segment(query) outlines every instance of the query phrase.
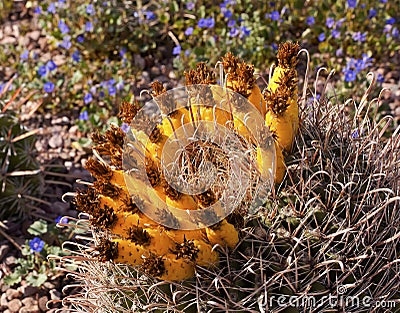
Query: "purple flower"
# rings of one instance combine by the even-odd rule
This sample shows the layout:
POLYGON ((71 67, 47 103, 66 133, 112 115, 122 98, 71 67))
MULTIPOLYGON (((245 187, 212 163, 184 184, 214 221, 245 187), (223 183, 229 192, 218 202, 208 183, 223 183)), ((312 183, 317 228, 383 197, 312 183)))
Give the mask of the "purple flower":
POLYGON ((399 36, 399 31, 397 27, 394 27, 392 31, 392 36, 395 38, 399 36))
POLYGON ((80 53, 78 50, 75 50, 72 55, 72 57, 73 61, 78 62, 80 62, 81 58, 80 53))
POLYGON ((351 137, 354 139, 359 138, 359 133, 358 129, 356 129, 351 133, 351 137))
POLYGON ((99 97, 102 98, 106 97, 105 96, 105 93, 102 89, 99 93, 99 97))
POLYGON ((42 77, 46 75, 47 73, 47 69, 45 65, 43 65, 39 67, 37 73, 38 71, 38 74, 42 77))
POLYGON ((389 25, 393 25, 396 21, 396 19, 392 17, 385 20, 387 21, 385 23, 389 25))
POLYGON ((274 51, 278 50, 278 47, 276 43, 272 43, 271 46, 274 51))
POLYGON ((199 28, 205 28, 207 23, 206 20, 207 19, 201 18, 200 19, 197 24, 199 28))
POLYGON ((280 13, 277 11, 273 11, 270 15, 271 20, 276 21, 278 21, 280 17, 280 13))
POLYGON ((126 123, 122 123, 120 127, 123 132, 126 133, 130 130, 130 126, 126 123))
POLYGON ((246 36, 246 37, 250 35, 251 31, 244 26, 241 26, 240 29, 243 35, 246 36))
POLYGON ((209 28, 213 28, 215 26, 215 22, 214 18, 210 18, 212 17, 206 19, 206 27, 209 28))
POLYGON ((184 54, 187 58, 190 54, 192 52, 188 49, 186 49, 184 53, 184 54))
POLYGON ((90 93, 95 94, 96 94, 97 90, 96 86, 92 86, 90 89, 90 93))
POLYGON ((45 92, 50 93, 53 91, 55 86, 54 85, 52 82, 47 82, 45 83, 43 88, 45 92))
POLYGON ((64 40, 59 44, 59 46, 68 50, 71 46, 72 44, 70 40, 71 37, 70 36, 66 36, 62 39, 64 40))
POLYGON ((177 47, 176 45, 173 49, 172 54, 175 55, 179 55, 181 52, 181 47, 179 44, 177 47))
POLYGON ((152 21, 150 20, 155 20, 156 18, 156 16, 154 12, 150 11, 147 11, 145 12, 146 20, 152 21))
POLYGON ((365 42, 366 40, 367 33, 356 32, 352 34, 352 36, 353 40, 361 42, 365 42))
POLYGON ((377 80, 379 83, 383 83, 384 81, 384 76, 380 73, 379 72, 377 76, 377 80))
POLYGON ((189 27, 185 30, 184 34, 187 36, 188 36, 192 35, 194 28, 193 27, 189 27))
POLYGON ((126 54, 127 50, 125 47, 122 47, 119 52, 120 56, 122 57, 126 54))
POLYGON ((346 19, 344 18, 340 19, 336 22, 336 27, 334 28, 338 29, 341 28, 341 27, 343 23, 346 19))
POLYGON ((335 20, 333 18, 329 17, 326 19, 326 25, 328 28, 332 28, 335 22, 335 20))
POLYGON ((354 70, 348 69, 345 72, 345 81, 347 82, 351 82, 355 80, 356 78, 356 72, 354 70))
POLYGON ((331 33, 333 39, 334 38, 336 39, 340 37, 340 31, 336 30, 338 29, 333 29, 331 33))
POLYGON ((357 5, 357 0, 349 0, 347 1, 349 8, 355 8, 357 5))
POLYGON ((119 91, 123 89, 124 85, 124 81, 122 80, 120 81, 116 84, 116 89, 119 91))
POLYGON ((84 35, 80 34, 82 35, 78 35, 76 39, 78 43, 82 43, 84 40, 84 35))
POLYGON ((68 219, 67 217, 59 216, 55 219, 56 224, 57 223, 66 224, 68 223, 68 219))
POLYGON ((93 31, 93 24, 89 21, 88 20, 85 24, 85 30, 86 32, 90 32, 93 31))
POLYGON ((36 7, 34 10, 34 14, 41 14, 42 12, 42 10, 40 6, 36 7))
POLYGON ((314 25, 315 23, 315 18, 312 16, 308 16, 306 19, 306 24, 310 26, 314 25))
POLYGON ((89 92, 90 93, 86 93, 84 96, 84 103, 86 104, 90 104, 88 103, 92 102, 93 98, 91 93, 89 92))
POLYGON ((30 247, 31 253, 37 252, 37 253, 41 252, 44 247, 45 243, 44 241, 37 237, 34 237, 33 239, 29 241, 29 245, 30 247))
POLYGON ((86 13, 89 15, 93 15, 95 14, 95 10, 92 4, 89 4, 86 8, 86 13))
POLYGON ((344 49, 340 48, 338 49, 337 49, 335 54, 336 54, 337 57, 339 57, 343 55, 343 50, 344 49))
POLYGON ((55 61, 49 60, 46 65, 46 67, 48 71, 52 71, 56 69, 57 67, 57 65, 53 62, 55 61))
POLYGON ((88 120, 89 117, 88 114, 87 110, 84 110, 84 111, 80 113, 79 118, 79 120, 84 121, 88 120))
POLYGON ((235 27, 232 27, 229 32, 229 36, 231 37, 235 37, 239 34, 239 30, 235 27))
POLYGON ((387 0, 380 0, 381 3, 387 3, 387 0))
POLYGON ((116 94, 116 88, 114 86, 110 86, 108 89, 108 94, 111 96, 115 96, 116 94))
POLYGON ((319 42, 323 42, 326 38, 325 33, 322 32, 318 37, 319 42))
POLYGON ((65 34, 69 32, 69 28, 66 23, 62 20, 61 19, 58 23, 58 27, 63 35, 64 34, 65 34))
POLYGON ((224 14, 223 12, 224 17, 229 19, 233 14, 231 10, 225 10, 224 14))
POLYGON ((194 9, 195 5, 196 4, 192 2, 188 2, 186 5, 186 9, 190 11, 194 9))
POLYGON ((56 8, 54 3, 52 2, 51 2, 48 7, 47 10, 48 14, 49 13, 55 14, 56 12, 56 8))
POLYGON ((29 56, 29 50, 25 49, 21 55, 20 54, 20 59, 23 60, 27 60, 29 56))
POLYGON ((377 15, 377 11, 374 9, 370 9, 368 13, 368 18, 371 19, 377 15))
POLYGON ((229 20, 227 24, 228 27, 230 28, 234 26, 236 22, 235 20, 229 20))

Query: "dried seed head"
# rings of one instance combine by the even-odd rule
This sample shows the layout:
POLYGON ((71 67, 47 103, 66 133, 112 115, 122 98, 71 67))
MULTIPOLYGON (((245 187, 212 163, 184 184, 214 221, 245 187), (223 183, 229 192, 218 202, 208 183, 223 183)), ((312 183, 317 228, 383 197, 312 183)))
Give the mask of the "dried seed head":
POLYGON ((160 185, 161 183, 162 185, 162 175, 161 171, 159 167, 151 158, 147 157, 145 159, 145 164, 147 177, 152 187, 155 187, 160 185))
POLYGON ((186 85, 191 85, 206 84, 211 85, 216 84, 216 80, 214 71, 208 67, 207 67, 206 63, 202 62, 201 62, 196 65, 196 69, 189 70, 187 73, 185 70, 186 85))
POLYGON ((137 113, 140 109, 141 106, 137 100, 136 99, 133 103, 126 101, 122 101, 121 105, 120 105, 118 117, 120 117, 122 121, 128 124, 130 124, 137 113))
POLYGON ((93 158, 89 158, 85 165, 85 167, 90 173, 93 176, 98 180, 101 181, 106 181, 110 180, 113 174, 111 169, 108 165, 101 162, 93 158))
POLYGON ((154 277, 159 277, 165 273, 165 265, 162 256, 156 256, 155 254, 151 254, 150 256, 145 258, 142 266, 142 270, 147 274, 154 277))
MULTIPOLYGON (((160 129, 160 125, 157 125, 152 131, 149 137, 150 142, 155 143, 159 143, 163 137, 163 135, 160 129)), ((174 112, 176 112, 175 110, 174 112)))
POLYGON ((97 190, 94 188, 89 187, 85 192, 81 191, 78 190, 78 191, 73 201, 73 202, 76 206, 76 209, 79 211, 90 214, 93 210, 93 209, 99 205, 99 197, 98 199, 99 194, 97 190))
POLYGON ((106 205, 104 207, 98 206, 91 212, 91 216, 90 220, 91 224, 100 229, 104 230, 112 228, 117 219, 117 217, 113 209, 106 205))
POLYGON ((157 80, 152 83, 151 84, 152 92, 151 94, 153 98, 154 98, 166 92, 166 88, 164 87, 162 83, 157 80))
POLYGON ((142 245, 145 246, 149 244, 151 239, 151 237, 147 231, 143 228, 139 226, 133 226, 129 228, 127 232, 127 239, 131 240, 132 241, 138 245, 142 245))
POLYGON ((92 134, 91 138, 94 143, 94 148, 101 154, 110 157, 110 163, 118 169, 122 169, 122 157, 125 134, 118 126, 111 125, 111 129, 107 130, 103 136, 98 131, 92 134))
POLYGON ((285 42, 285 43, 279 45, 277 59, 278 57, 278 65, 283 68, 295 68, 298 62, 298 58, 297 56, 300 49, 300 47, 298 43, 285 42))
POLYGON ((101 262, 111 261, 115 260, 118 256, 118 244, 117 242, 113 242, 105 238, 101 238, 99 243, 96 247, 97 257, 101 262))
POLYGON ((122 188, 112 184, 108 182, 102 181, 95 181, 93 185, 94 188, 96 189, 98 193, 111 198, 114 199, 115 199, 119 198, 122 193, 122 188))
POLYGON ((179 244, 180 243, 176 243, 175 249, 171 252, 175 254, 177 259, 178 259, 182 258, 187 259, 193 262, 196 260, 199 250, 195 245, 193 241, 194 240, 187 240, 185 236, 184 238, 184 242, 179 244))

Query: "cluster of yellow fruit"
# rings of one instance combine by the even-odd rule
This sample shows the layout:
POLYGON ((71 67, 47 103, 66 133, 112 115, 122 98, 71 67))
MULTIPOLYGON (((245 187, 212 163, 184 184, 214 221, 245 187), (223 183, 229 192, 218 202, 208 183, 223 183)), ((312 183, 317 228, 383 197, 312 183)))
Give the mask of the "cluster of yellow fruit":
MULTIPOLYGON (((109 166, 102 160, 89 159, 85 166, 96 179, 95 183, 84 192, 78 192, 75 198, 77 209, 90 215, 90 221, 93 226, 111 234, 111 240, 107 239, 102 240, 96 249, 100 260, 127 264, 135 266, 151 276, 164 280, 183 280, 194 276, 196 265, 206 267, 218 265, 219 255, 212 247, 217 244, 234 249, 239 240, 238 232, 233 224, 224 219, 215 225, 193 230, 178 229, 181 222, 165 209, 158 212, 162 218, 173 220, 177 229, 165 227, 146 216, 137 206, 142 199, 132 197, 127 187, 122 166, 122 160, 125 132, 113 125, 103 136, 97 133, 92 136, 96 151, 111 162, 109 166)), ((299 49, 298 44, 286 43, 280 46, 278 56, 279 64, 264 95, 255 83, 253 66, 241 61, 229 53, 221 60, 227 75, 226 87, 246 97, 265 118, 266 124, 275 135, 275 147, 277 154, 275 182, 280 183, 283 179, 285 168, 282 151, 290 151, 298 124, 296 62, 299 49)), ((198 106, 194 112, 191 107, 176 108, 154 128, 145 147, 145 166, 148 179, 157 196, 170 206, 184 210, 196 210, 206 208, 217 201, 219 195, 210 190, 194 196, 182 193, 170 186, 163 175, 160 162, 164 145, 179 127, 197 120, 212 121, 224 126, 230 122, 237 133, 247 139, 251 137, 245 125, 230 113, 212 106, 198 106)), ((212 92, 212 86, 216 84, 214 73, 206 67, 205 63, 200 63, 196 69, 185 73, 187 85, 205 84, 211 87, 204 92, 212 92)), ((140 108, 138 103, 123 102, 120 109, 120 118, 130 125, 140 108)), ((152 86, 154 99, 166 94, 166 89, 156 81, 152 86)), ((211 161, 219 164, 225 161, 214 154, 209 156, 211 161)), ((237 216, 229 220, 239 221, 237 216)), ((196 167, 196 160, 192 160, 192 164, 196 167)), ((188 150, 199 148, 194 145, 188 150)), ((164 98, 167 104, 170 99, 164 98)))

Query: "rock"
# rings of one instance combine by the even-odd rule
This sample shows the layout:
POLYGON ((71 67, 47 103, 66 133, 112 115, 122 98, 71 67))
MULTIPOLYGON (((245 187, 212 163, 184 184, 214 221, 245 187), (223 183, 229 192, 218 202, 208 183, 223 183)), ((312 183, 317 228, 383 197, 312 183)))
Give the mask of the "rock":
POLYGON ((9 251, 10 248, 9 245, 5 244, 2 244, 0 247, 0 262, 2 261, 5 256, 9 251))
POLYGON ((8 300, 10 300, 18 298, 21 296, 21 292, 19 290, 13 289, 12 290, 11 288, 6 291, 6 296, 8 300))
POLYGON ((135 66, 136 67, 140 70, 143 70, 145 67, 145 62, 144 58, 143 58, 138 54, 136 54, 133 56, 134 62, 133 62, 135 66))
POLYGON ((29 307, 37 304, 37 302, 34 298, 30 297, 26 297, 28 298, 25 298, 21 300, 22 304, 26 307, 29 307))
POLYGON ((2 294, 0 298, 0 308, 3 307, 7 306, 8 301, 7 298, 6 293, 2 293, 2 294))
POLYGON ((11 36, 6 36, 8 37, 3 38, 0 42, 1 45, 9 45, 7 44, 13 45, 17 43, 17 39, 16 38, 11 36))
POLYGON ((22 306, 22 302, 18 299, 14 299, 10 301, 9 301, 7 305, 9 310, 11 310, 9 311, 15 313, 19 312, 19 311, 22 306))
POLYGON ((4 263, 8 266, 15 265, 16 263, 16 259, 17 261, 16 257, 11 255, 12 256, 7 256, 5 259, 4 263))
POLYGON ((40 297, 38 301, 38 305, 41 311, 46 312, 48 310, 46 306, 46 305, 48 301, 48 297, 47 296, 44 296, 40 297))
POLYGON ((51 148, 55 148, 60 147, 63 145, 63 141, 62 137, 58 134, 57 134, 55 135, 54 135, 50 138, 48 143, 51 148))
POLYGON ((168 76, 169 76, 170 79, 176 79, 177 77, 174 71, 171 71, 168 76))
POLYGON ((154 77, 152 78, 159 76, 160 76, 161 72, 160 68, 156 66, 152 66, 154 67, 151 67, 150 72, 151 77, 154 77))
POLYGON ((29 297, 38 293, 39 289, 38 287, 28 286, 29 285, 25 285, 20 287, 19 288, 19 289, 22 293, 24 298, 29 297))
POLYGON ((30 306, 26 306, 21 308, 19 312, 20 313, 40 313, 41 311, 38 306, 39 305, 32 305, 30 306))
POLYGON ((41 34, 39 30, 35 30, 35 31, 28 32, 26 35, 32 40, 34 41, 38 41, 39 38, 41 34))
POLYGON ((54 289, 53 289, 51 290, 50 291, 50 296, 51 300, 60 300, 61 298, 61 294, 58 290, 54 289))

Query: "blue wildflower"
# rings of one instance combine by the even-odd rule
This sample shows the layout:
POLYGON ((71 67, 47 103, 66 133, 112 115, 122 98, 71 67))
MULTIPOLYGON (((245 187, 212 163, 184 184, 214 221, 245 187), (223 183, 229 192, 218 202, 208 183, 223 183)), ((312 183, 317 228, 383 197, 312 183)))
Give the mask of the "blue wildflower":
POLYGON ((319 42, 323 42, 326 38, 325 34, 323 31, 318 37, 319 42))
POLYGON ((58 27, 63 35, 64 34, 65 34, 69 32, 69 28, 66 23, 62 20, 61 19, 58 23, 58 27))
POLYGON ((86 104, 90 104, 88 103, 92 102, 93 98, 92 94, 90 92, 85 94, 83 100, 84 98, 84 103, 86 104))
POLYGON ((70 40, 71 37, 70 36, 66 36, 62 39, 64 40, 59 44, 59 46, 68 50, 72 45, 71 41, 70 40))
POLYGON ((37 237, 34 237, 33 239, 29 241, 29 245, 30 247, 31 253, 37 252, 37 253, 41 252, 44 247, 45 243, 44 241, 37 237))
POLYGON ((124 81, 122 80, 120 81, 116 84, 116 89, 119 91, 123 89, 124 85, 124 81))
POLYGON ((338 29, 333 29, 331 33, 333 39, 334 38, 336 39, 340 37, 340 31, 336 30, 338 29))
POLYGON ((356 32, 352 34, 352 36, 353 40, 361 42, 365 42, 366 40, 367 33, 356 32))
POLYGON ((277 50, 278 50, 278 45, 276 43, 272 43, 271 46, 274 51, 277 50))
POLYGON ((181 47, 182 46, 178 45, 174 47, 172 53, 174 55, 179 55, 181 52, 181 47))
POLYGON ((224 14, 223 12, 224 17, 229 19, 233 14, 231 10, 225 10, 224 14))
POLYGON ((337 49, 335 53, 337 57, 339 57, 343 55, 343 50, 344 49, 341 48, 337 49))
POLYGON ((105 96, 105 93, 102 89, 99 93, 99 97, 102 98, 106 97, 105 96))
POLYGON ((241 26, 240 28, 243 35, 247 37, 248 36, 250 35, 251 31, 244 26, 241 26))
POLYGON ((186 49, 184 53, 184 54, 187 58, 189 56, 191 52, 190 49, 186 49))
POLYGON ((21 55, 20 54, 20 59, 23 60, 27 60, 29 56, 29 50, 25 49, 21 55))
POLYGON ((380 0, 381 3, 387 3, 387 0, 380 0))
POLYGON ((56 9, 55 4, 51 2, 48 7, 47 10, 48 14, 49 13, 55 14, 56 13, 56 9))
POLYGON ((198 25, 199 28, 205 28, 207 24, 206 19, 202 18, 200 18, 197 25, 198 25))
POLYGON ((150 11, 147 11, 145 12, 146 20, 152 21, 150 20, 155 20, 156 18, 156 16, 154 12, 150 11))
POLYGON ((397 27, 394 27, 392 31, 392 36, 395 38, 399 37, 399 31, 397 27))
POLYGON ((46 75, 47 73, 47 69, 45 65, 43 65, 39 67, 37 73, 38 71, 38 74, 42 77, 46 75))
POLYGON ((389 25, 393 25, 396 21, 397 20, 393 17, 386 19, 386 22, 385 23, 389 25))
POLYGON ((357 4, 357 0, 349 0, 347 1, 349 8, 356 8, 357 4))
POLYGON ((57 67, 57 65, 53 62, 55 61, 49 60, 46 65, 46 67, 48 71, 52 71, 56 69, 57 67))
POLYGON ((315 18, 312 16, 308 16, 306 19, 306 24, 310 26, 314 25, 315 23, 315 18))
POLYGON ((326 25, 328 28, 332 28, 335 22, 335 20, 333 18, 329 17, 326 19, 326 25))
POLYGON ((126 54, 127 50, 125 47, 122 47, 119 52, 120 56, 122 57, 126 54))
POLYGON ((344 18, 340 19, 336 22, 336 27, 334 28, 338 29, 341 28, 341 27, 343 23, 346 19, 344 18))
POLYGON ((120 127, 121 130, 125 133, 127 133, 130 129, 130 128, 129 124, 125 123, 122 123, 120 127))
POLYGON ((55 219, 56 224, 57 223, 66 224, 68 223, 68 219, 67 217, 59 216, 55 219))
MULTIPOLYGON (((96 94, 97 90, 97 87, 96 86, 92 86, 90 89, 90 93, 95 94, 96 94)), ((88 83, 89 85, 89 82, 88 83)))
POLYGON ((359 138, 359 133, 358 129, 356 129, 351 133, 351 137, 354 139, 359 138))
POLYGON ((37 6, 34 10, 34 14, 41 14, 42 12, 42 8, 39 6, 37 6))
POLYGON ((185 30, 184 34, 187 36, 188 36, 192 35, 194 28, 193 27, 189 27, 185 30))
POLYGON ((188 2, 186 5, 186 9, 190 11, 194 9, 195 5, 195 3, 193 2, 188 2))
POLYGON ((356 72, 354 70, 348 69, 346 70, 345 71, 345 81, 347 82, 351 82, 355 80, 356 78, 356 72))
POLYGON ((93 15, 95 14, 95 10, 92 4, 88 4, 88 6, 86 8, 86 13, 89 15, 93 15))
POLYGON ((53 91, 55 86, 54 85, 52 82, 47 82, 45 83, 43 88, 45 92, 50 93, 53 91))
POLYGON ((236 21, 234 20, 229 20, 227 24, 227 25, 229 28, 233 27, 236 23, 236 21))
POLYGON ((85 24, 85 30, 86 32, 90 32, 93 31, 93 24, 89 21, 88 20, 85 24))
POLYGON ((111 96, 115 96, 116 94, 116 88, 114 86, 110 86, 108 89, 108 94, 111 96))
POLYGON ((215 26, 215 22, 214 18, 210 17, 211 18, 207 18, 206 21, 206 27, 209 28, 213 28, 215 26))
POLYGON ((82 35, 78 35, 76 39, 78 43, 82 43, 84 40, 84 35, 80 34, 82 35))
POLYGON ((229 32, 230 37, 236 37, 239 33, 239 31, 236 27, 232 27, 229 32))
POLYGON ((72 57, 73 61, 78 62, 80 62, 81 58, 80 53, 78 50, 75 50, 72 55, 72 57))
POLYGON ((89 117, 88 114, 87 110, 84 110, 84 111, 80 113, 79 118, 79 120, 84 121, 88 120, 89 117))
POLYGON ((371 19, 377 15, 377 11, 374 9, 370 9, 368 12, 368 18, 371 19))
POLYGON ((276 21, 278 21, 280 17, 280 13, 277 11, 273 11, 270 15, 271 20, 276 21))

